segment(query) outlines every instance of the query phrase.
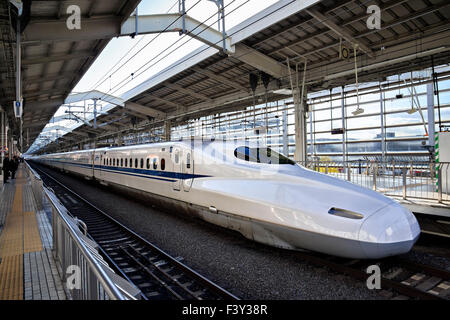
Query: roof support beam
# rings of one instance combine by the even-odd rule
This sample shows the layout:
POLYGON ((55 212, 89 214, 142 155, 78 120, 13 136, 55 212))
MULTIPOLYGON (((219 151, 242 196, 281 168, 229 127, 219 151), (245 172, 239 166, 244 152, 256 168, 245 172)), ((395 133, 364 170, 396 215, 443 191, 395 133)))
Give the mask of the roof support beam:
MULTIPOLYGON (((220 50, 223 49, 228 52, 233 53, 234 49, 231 44, 231 38, 229 37, 225 39, 225 48, 222 47, 222 43, 223 37, 222 33, 214 29, 187 15, 183 15, 180 13, 169 13, 171 14, 148 15, 138 16, 138 30, 139 34, 144 34, 164 32, 183 32, 192 37, 210 46, 220 50)), ((132 16, 123 23, 120 32, 120 36, 129 35, 136 33, 135 24, 136 17, 132 16)))
POLYGON ((214 73, 214 72, 198 67, 200 66, 196 66, 192 68, 192 69, 201 74, 205 75, 210 78, 221 82, 224 84, 234 88, 238 90, 243 90, 246 88, 244 88, 240 85, 234 81, 231 80, 223 76, 214 73))
POLYGON ((144 98, 150 98, 160 102, 168 105, 172 107, 179 108, 180 106, 180 105, 171 101, 157 96, 152 94, 147 94, 149 95, 144 95, 144 98))
POLYGON ((336 24, 328 17, 316 10, 312 9, 307 9, 306 12, 318 21, 327 27, 341 37, 350 42, 356 45, 370 57, 374 57, 373 51, 366 45, 360 41, 356 39, 346 30, 336 24))
MULTIPOLYGON (((66 19, 59 19, 43 21, 36 20, 30 21, 29 25, 24 32, 24 43, 37 42, 60 41, 75 41, 105 39, 109 39, 120 36, 133 36, 136 32, 136 16, 129 17, 121 27, 121 18, 114 16, 104 16, 102 17, 92 17, 88 19, 83 19, 83 25, 81 29, 69 30, 66 26, 66 19)), ((222 47, 223 36, 221 32, 204 24, 189 16, 178 13, 171 13, 169 14, 146 15, 138 16, 138 34, 148 34, 164 32, 183 32, 192 37, 219 50, 223 49, 227 52, 234 53, 234 48, 231 44, 231 37, 225 38, 225 48, 222 47)))
POLYGON ((149 107, 132 102, 125 102, 124 110, 125 109, 129 109, 136 112, 141 113, 145 115, 150 116, 154 118, 165 118, 166 114, 165 113, 149 107))
POLYGON ((197 98, 203 100, 210 101, 213 100, 205 95, 198 93, 193 90, 185 88, 177 84, 173 83, 166 82, 164 85, 167 87, 168 87, 186 94, 197 98))
POLYGON ((25 100, 24 105, 24 112, 31 112, 41 110, 46 108, 50 108, 57 107, 63 104, 65 100, 61 99, 54 99, 39 101, 28 102, 28 104, 25 100))
POLYGON ((250 65, 257 69, 262 71, 278 79, 283 78, 288 76, 288 67, 285 65, 262 53, 243 44, 240 43, 235 46, 236 48, 235 55, 234 53, 233 57, 250 65))
POLYGON ((24 86, 31 84, 34 82, 42 82, 58 80, 65 79, 72 79, 72 77, 77 73, 75 72, 66 72, 62 73, 59 73, 49 74, 42 77, 42 75, 29 77, 25 77, 23 80, 24 86))
POLYGON ((96 55, 94 52, 86 51, 80 51, 82 52, 78 52, 70 54, 66 54, 54 55, 42 57, 36 57, 26 58, 22 60, 22 66, 24 66, 36 64, 48 63, 56 61, 62 61, 69 60, 82 59, 86 58, 93 57, 96 55))

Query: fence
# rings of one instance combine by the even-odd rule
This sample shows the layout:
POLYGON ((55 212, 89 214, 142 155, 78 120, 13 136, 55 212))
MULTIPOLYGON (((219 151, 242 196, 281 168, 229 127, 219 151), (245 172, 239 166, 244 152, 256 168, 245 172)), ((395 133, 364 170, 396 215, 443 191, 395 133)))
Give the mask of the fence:
POLYGON ((32 189, 39 209, 43 209, 46 205, 50 205, 52 213, 53 246, 52 251, 62 277, 63 283, 71 283, 67 287, 70 297, 75 300, 136 300, 140 293, 138 289, 115 273, 108 265, 103 258, 98 252, 98 245, 86 235, 86 229, 85 225, 75 218, 73 218, 67 210, 59 201, 53 192, 49 189, 43 186, 42 180, 36 172, 27 164, 28 174, 31 180, 32 189), (80 229, 80 225, 84 228, 83 233, 80 229))
POLYGON ((438 163, 419 161, 397 161, 383 162, 371 160, 362 160, 341 162, 312 160, 305 163, 300 162, 298 163, 312 170, 321 172, 377 191, 389 196, 399 196, 404 199, 411 198, 415 198, 435 200, 439 202, 446 201, 450 201, 450 162, 438 163))

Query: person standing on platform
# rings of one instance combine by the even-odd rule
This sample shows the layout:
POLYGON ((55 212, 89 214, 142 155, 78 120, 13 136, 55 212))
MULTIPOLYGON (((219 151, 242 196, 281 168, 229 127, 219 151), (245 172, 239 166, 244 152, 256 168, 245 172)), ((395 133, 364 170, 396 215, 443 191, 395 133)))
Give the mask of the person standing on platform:
POLYGON ((9 174, 10 166, 10 162, 8 153, 6 153, 3 162, 2 166, 3 176, 3 183, 8 183, 9 174))
POLYGON ((15 175, 18 168, 19 162, 17 156, 14 156, 12 160, 11 162, 10 160, 10 170, 12 174, 12 179, 15 179, 15 175))

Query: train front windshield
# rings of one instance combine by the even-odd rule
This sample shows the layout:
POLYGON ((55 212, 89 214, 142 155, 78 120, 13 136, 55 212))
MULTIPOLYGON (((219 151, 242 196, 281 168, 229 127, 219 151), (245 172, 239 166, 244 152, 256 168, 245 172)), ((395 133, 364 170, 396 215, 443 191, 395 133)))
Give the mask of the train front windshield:
POLYGON ((265 147, 255 147, 253 148, 245 146, 242 146, 235 149, 234 154, 237 158, 243 160, 253 162, 268 164, 286 164, 295 165, 294 161, 288 158, 283 155, 276 152, 269 148, 265 147))

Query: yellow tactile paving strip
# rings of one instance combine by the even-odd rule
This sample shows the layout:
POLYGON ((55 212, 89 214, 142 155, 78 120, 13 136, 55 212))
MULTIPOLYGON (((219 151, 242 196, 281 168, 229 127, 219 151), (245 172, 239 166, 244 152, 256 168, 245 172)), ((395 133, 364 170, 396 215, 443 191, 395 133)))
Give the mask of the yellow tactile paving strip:
POLYGON ((24 212, 24 224, 23 228, 24 232, 23 234, 24 236, 23 253, 34 252, 43 250, 43 248, 40 236, 39 231, 36 215, 34 212, 24 212))
POLYGON ((19 170, 15 184, 16 188, 11 212, 6 217, 4 228, 0 236, 0 256, 2 260, 0 264, 0 300, 23 300, 23 254, 27 252, 39 251, 43 250, 38 227, 36 216, 34 212, 23 212, 23 194, 22 185, 27 181, 23 176, 23 171, 19 170))

